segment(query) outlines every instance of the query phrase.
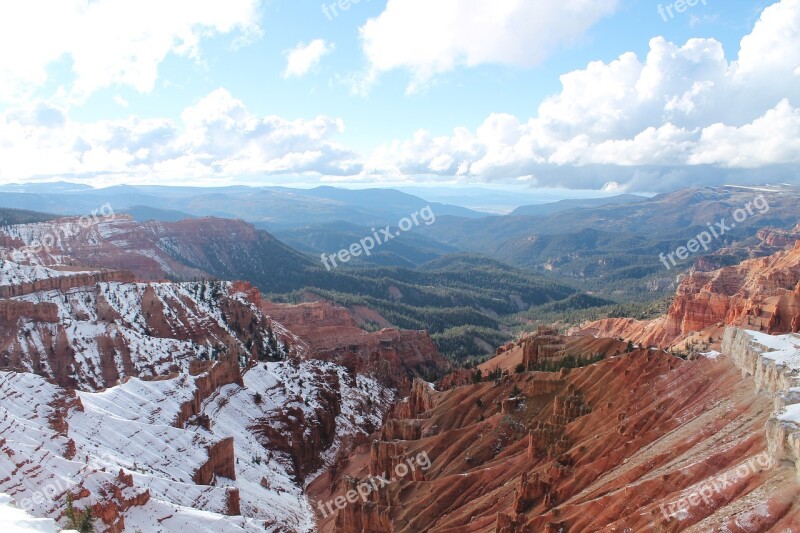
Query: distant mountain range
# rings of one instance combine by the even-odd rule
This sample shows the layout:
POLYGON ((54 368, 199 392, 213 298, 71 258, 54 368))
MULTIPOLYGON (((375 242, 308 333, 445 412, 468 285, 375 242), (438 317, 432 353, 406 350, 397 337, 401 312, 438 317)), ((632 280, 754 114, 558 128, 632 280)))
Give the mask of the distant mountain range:
POLYGON ((542 217, 569 210, 576 209, 590 208, 611 205, 620 205, 644 202, 649 198, 642 196, 625 194, 607 198, 579 199, 572 199, 562 200, 550 203, 525 206, 519 207, 512 212, 510 216, 531 216, 542 217))
POLYGON ((383 225, 396 222, 429 205, 437 215, 446 215, 474 219, 486 214, 457 206, 428 202, 422 198, 391 189, 346 190, 329 187, 319 187, 312 189, 295 189, 280 187, 253 187, 237 186, 214 188, 146 186, 132 186, 122 185, 99 189, 63 182, 48 184, 15 184, 0 186, 0 207, 27 209, 63 215, 83 215, 108 202, 118 212, 128 211, 137 216, 173 219, 206 216, 242 219, 270 230, 293 228, 302 225, 342 221, 365 226, 383 225))
POLYGON ((509 265, 550 277, 555 283, 566 283, 611 299, 651 298, 668 295, 673 289, 677 274, 700 256, 749 238, 766 225, 786 230, 796 225, 800 211, 800 188, 786 185, 750 187, 732 186, 683 189, 649 198, 630 194, 594 199, 579 198, 519 207, 507 216, 490 215, 451 204, 426 202, 425 198, 390 189, 349 190, 325 186, 306 190, 281 187, 252 187, 238 186, 215 188, 144 186, 119 186, 102 189, 63 183, 8 185, 0 187, 0 206, 64 214, 83 214, 109 202, 117 212, 129 213, 138 221, 154 220, 169 222, 195 217, 239 218, 271 233, 296 250, 315 256, 310 260, 317 264, 320 254, 334 254, 385 226, 430 206, 437 217, 434 224, 417 226, 375 250, 371 256, 355 259, 346 267, 416 267, 454 253, 480 254, 509 265), (761 194, 769 208, 763 212, 758 209, 710 244, 709 248, 679 262, 676 269, 665 269, 658 256, 672 252, 712 224, 725 220, 731 223, 734 211, 751 203, 761 194))

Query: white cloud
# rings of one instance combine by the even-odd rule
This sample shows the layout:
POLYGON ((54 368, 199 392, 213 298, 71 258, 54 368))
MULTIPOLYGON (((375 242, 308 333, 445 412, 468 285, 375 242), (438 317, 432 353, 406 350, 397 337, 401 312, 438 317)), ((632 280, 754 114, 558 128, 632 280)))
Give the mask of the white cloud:
POLYGON ((334 43, 328 43, 322 39, 316 39, 307 44, 300 43, 286 53, 287 57, 287 66, 284 72, 284 78, 295 77, 301 77, 308 73, 312 68, 318 65, 324 56, 331 53, 334 49, 334 43))
POLYGON ((60 109, 41 103, 0 114, 0 182, 54 178, 80 179, 97 178, 105 181, 147 183, 219 181, 277 174, 355 175, 362 170, 358 156, 333 140, 343 129, 342 121, 322 116, 308 120, 288 120, 273 116, 262 117, 251 114, 242 103, 223 89, 218 89, 184 111, 179 124, 167 119, 143 119, 133 116, 123 120, 83 123, 70 120, 60 109))
POLYGON ((19 102, 27 98, 48 80, 48 67, 59 61, 70 62, 74 79, 66 90, 75 98, 84 98, 98 89, 118 84, 130 86, 141 92, 151 91, 158 76, 158 67, 169 53, 198 60, 200 39, 217 34, 226 34, 237 30, 246 34, 259 31, 256 21, 259 0, 230 0, 223 3, 212 0, 141 0, 134 2, 122 0, 27 0, 23 2, 0 2, 0 49, 6 51, 0 55, 0 100, 19 102))
POLYGON ((713 39, 691 39, 681 47, 660 37, 653 38, 645 61, 628 52, 610 63, 592 62, 587 68, 562 75, 562 91, 542 102, 536 117, 524 122, 512 115, 492 114, 474 131, 459 127, 449 136, 435 137, 421 130, 410 139, 383 144, 371 155, 367 167, 371 173, 394 175, 417 174, 477 180, 510 179, 532 175, 540 185, 578 186, 568 181, 572 175, 583 186, 601 188, 613 180, 621 189, 651 181, 649 191, 697 177, 692 168, 704 166, 703 173, 713 180, 732 169, 784 168, 795 165, 786 179, 799 180, 796 165, 800 164, 800 88, 796 73, 800 65, 800 0, 784 0, 766 8, 750 34, 743 39, 737 60, 728 63, 721 44, 713 39), (596 171, 598 167, 616 168, 612 180, 607 172, 596 171))
MULTIPOLYGON (((528 119, 498 113, 490 115, 478 129, 456 128, 449 135, 436 136, 422 129, 409 138, 386 142, 364 157, 335 141, 344 128, 342 121, 328 117, 296 120, 252 114, 242 102, 220 88, 183 111, 180 120, 131 118, 89 123, 72 121, 62 109, 39 101, 0 114, 0 181, 103 176, 106 181, 167 182, 243 179, 266 175, 293 174, 320 176, 327 180, 389 180, 438 179, 449 182, 463 181, 521 180, 541 186, 654 191, 697 183, 699 175, 705 183, 780 179, 797 183, 800 173, 800 0, 783 0, 765 9, 751 33, 743 39, 736 59, 728 62, 721 44, 713 39, 692 39, 681 45, 655 37, 644 59, 628 52, 611 62, 598 61, 561 77, 562 90, 541 103, 535 117, 528 119)), ((310 54, 292 71, 299 75, 313 66, 310 54)), ((452 65, 460 64, 469 56, 458 52, 452 65)), ((509 64, 519 59, 512 45, 509 64)), ((0 70, 11 61, 2 57, 0 70)))
POLYGON ((497 64, 528 67, 541 62, 559 47, 574 42, 602 17, 611 14, 617 8, 618 0, 543 0, 536 2, 521 0, 389 0, 385 9, 377 18, 371 19, 360 29, 363 48, 369 63, 368 83, 380 73, 399 68, 408 68, 414 76, 408 90, 414 91, 420 84, 424 84, 434 75, 450 71, 460 66, 472 67, 485 64, 497 64))

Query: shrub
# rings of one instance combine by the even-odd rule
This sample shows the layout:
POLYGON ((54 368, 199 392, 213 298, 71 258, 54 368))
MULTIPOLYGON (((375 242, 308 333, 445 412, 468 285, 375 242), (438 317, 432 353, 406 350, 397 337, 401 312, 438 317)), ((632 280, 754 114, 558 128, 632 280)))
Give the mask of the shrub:
POLYGON ((73 498, 72 494, 67 494, 67 508, 65 512, 68 522, 68 528, 73 529, 81 533, 94 533, 95 530, 92 521, 93 517, 91 507, 87 507, 82 510, 75 510, 73 503, 73 498))

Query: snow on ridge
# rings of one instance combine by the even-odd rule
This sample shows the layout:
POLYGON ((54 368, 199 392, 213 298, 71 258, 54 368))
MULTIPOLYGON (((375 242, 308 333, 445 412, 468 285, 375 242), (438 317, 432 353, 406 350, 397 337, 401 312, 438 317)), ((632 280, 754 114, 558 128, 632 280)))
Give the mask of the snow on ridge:
MULTIPOLYGON (((261 344, 246 343, 243 334, 232 329, 223 310, 226 301, 245 307, 260 321, 268 321, 259 308, 247 299, 244 293, 234 291, 232 282, 142 283, 102 282, 92 286, 73 288, 63 292, 58 290, 40 291, 12 298, 19 301, 54 304, 57 309, 58 323, 46 323, 23 319, 15 333, 10 349, 21 352, 23 368, 34 372, 33 361, 41 361, 42 370, 52 376, 48 355, 53 340, 64 332, 77 364, 72 376, 82 389, 97 389, 106 386, 102 371, 111 356, 120 378, 135 376, 153 377, 188 371, 190 363, 197 359, 209 360, 216 357, 217 348, 234 346, 241 354, 250 354, 252 347, 264 354, 273 351, 266 336, 259 337, 261 344), (154 325, 149 312, 159 310, 165 319, 154 325)), ((279 351, 285 350, 280 336, 275 345, 279 351)), ((273 322, 278 333, 284 330, 273 322)))
MULTIPOLYGON (((0 531, 7 533, 56 533, 61 530, 57 526, 54 520, 46 518, 35 518, 25 511, 16 507, 15 503, 12 497, 4 493, 0 493, 0 531)), ((62 533, 69 533, 65 531, 62 533)))
POLYGON ((764 358, 772 360, 779 365, 783 365, 796 370, 800 370, 800 335, 796 334, 774 335, 770 335, 765 333, 749 330, 745 330, 748 335, 752 338, 754 342, 762 346, 767 349, 761 354, 764 358))
MULTIPOLYGON (((334 444, 322 455, 323 462, 329 462, 345 439, 379 426, 386 410, 394 399, 394 393, 367 376, 351 377, 343 367, 327 362, 310 360, 259 363, 244 373, 244 387, 228 384, 203 403, 201 414, 212 420, 211 431, 193 423, 179 429, 172 425, 182 404, 194 396, 195 380, 185 375, 169 380, 147 381, 134 378, 101 392, 77 392, 83 411, 74 405, 62 411, 68 426, 67 434, 59 435, 49 426, 58 406, 69 402, 70 394, 34 374, 0 372, 0 393, 5 399, 0 406, 0 428, 11 455, 0 455, 0 487, 22 501, 55 482, 61 488, 60 495, 80 483, 91 491, 92 497, 76 502, 80 506, 92 504, 105 483, 113 482, 120 469, 133 476, 134 486, 126 490, 134 495, 149 490, 151 499, 143 506, 134 506, 124 513, 126 525, 134 530, 163 530, 264 531, 263 522, 282 525, 284 531, 305 532, 314 531, 314 513, 296 477, 292 457, 274 448, 252 428, 266 420, 282 431, 295 429, 278 423, 289 409, 302 409, 308 424, 315 424, 318 409, 326 409, 325 399, 335 391, 329 377, 336 373, 342 413, 337 417, 334 444), (207 446, 233 436, 237 480, 217 478, 213 486, 194 485, 192 473, 207 460, 207 446), (239 489, 242 516, 225 517, 228 487, 239 489), (71 460, 64 457, 69 441, 74 442, 75 454, 71 460), (22 457, 30 461, 29 467, 16 468, 22 457), (25 474, 35 469, 35 477, 25 474)), ((35 507, 37 514, 56 517, 63 507, 63 498, 35 507)))
POLYGON ((0 286, 14 286, 41 280, 73 276, 84 273, 91 273, 91 271, 80 272, 74 271, 61 271, 36 265, 26 265, 0 259, 0 286))

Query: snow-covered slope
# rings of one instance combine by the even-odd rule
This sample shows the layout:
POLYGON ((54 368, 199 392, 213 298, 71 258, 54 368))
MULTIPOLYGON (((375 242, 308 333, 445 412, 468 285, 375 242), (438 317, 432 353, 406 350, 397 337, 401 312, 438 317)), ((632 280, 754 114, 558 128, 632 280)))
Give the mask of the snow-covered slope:
POLYGON ((165 273, 185 276, 193 270, 173 257, 235 260, 236 239, 260 239, 251 226, 223 221, 207 221, 201 230, 215 232, 231 246, 204 254, 213 236, 194 237, 197 227, 141 225, 122 216, 78 229, 69 220, 0 229, 0 293, 0 490, 14 497, 19 507, 35 516, 61 519, 70 494, 77 508, 92 507, 99 531, 183 532, 188 531, 240 532, 245 531, 305 532, 314 530, 314 516, 304 488, 344 450, 364 441, 379 427, 396 393, 353 367, 311 358, 307 343, 264 313, 260 293, 245 282, 135 282, 133 273, 112 269, 121 266, 162 279, 165 273), (51 235, 56 234, 50 250, 25 248, 51 235), (87 263, 76 258, 92 257, 92 268, 73 266, 87 263))
MULTIPOLYGON (((55 320, 45 321, 36 316, 0 317, 2 366, 41 374, 54 379, 59 384, 87 389, 97 389, 113 385, 127 377, 154 377, 189 371, 193 361, 212 361, 229 354, 240 359, 242 365, 249 359, 282 358, 290 351, 276 331, 281 328, 271 322, 237 285, 230 283, 215 282, 169 283, 129 283, 110 282, 85 285, 74 283, 66 290, 42 290, 11 298, 12 302, 50 308, 55 311, 55 320)), ((28 267, 48 273, 42 267, 28 267)))
POLYGON ((183 375, 172 380, 144 381, 133 379, 105 391, 70 393, 32 374, 0 372, 0 434, 3 440, 0 456, 0 489, 12 495, 35 515, 55 517, 63 510, 67 491, 76 495, 76 507, 93 505, 113 523, 121 523, 131 530, 156 531, 185 531, 184 527, 220 531, 313 531, 313 514, 303 492, 295 446, 304 447, 321 438, 329 441, 321 457, 331 456, 344 438, 378 426, 394 395, 372 380, 361 376, 353 380, 342 367, 317 361, 259 363, 244 374, 244 386, 228 384, 203 403, 201 411, 182 428, 172 425, 183 404, 195 395, 196 379, 183 375), (324 436, 325 413, 331 410, 330 400, 341 401, 332 434, 324 436), (208 479, 199 479, 207 471, 208 479))
POLYGON ((74 276, 81 272, 71 271, 61 271, 37 265, 26 265, 0 259, 0 286, 7 286, 20 285, 53 278, 74 276))
MULTIPOLYGON (((14 503, 13 499, 9 495, 0 493, 0 531, 7 533, 55 533, 59 531, 54 520, 42 518, 35 518, 31 516, 23 510, 19 509, 14 503)), ((70 533, 65 530, 64 533, 70 533)))
POLYGON ((20 284, 55 278, 48 268, 4 263, 9 287, 21 295, 0 301, 19 308, 0 317, 2 366, 20 371, 0 372, 0 487, 37 516, 58 517, 63 512, 67 493, 74 495, 76 507, 91 506, 105 526, 146 531, 312 531, 313 513, 304 494, 304 484, 331 461, 341 445, 377 429, 395 394, 365 376, 355 375, 332 363, 305 359, 305 344, 262 313, 259 293, 246 284, 222 282, 161 283, 106 282, 64 273, 64 284, 31 285, 19 292, 20 284), (45 307, 54 315, 46 320, 36 313, 45 307))

